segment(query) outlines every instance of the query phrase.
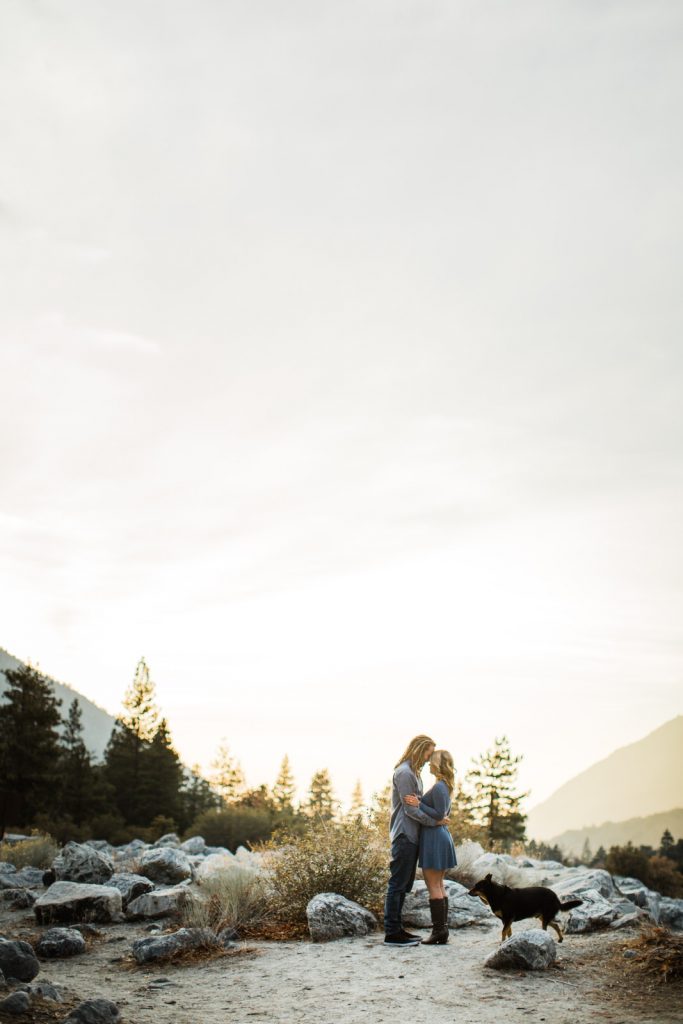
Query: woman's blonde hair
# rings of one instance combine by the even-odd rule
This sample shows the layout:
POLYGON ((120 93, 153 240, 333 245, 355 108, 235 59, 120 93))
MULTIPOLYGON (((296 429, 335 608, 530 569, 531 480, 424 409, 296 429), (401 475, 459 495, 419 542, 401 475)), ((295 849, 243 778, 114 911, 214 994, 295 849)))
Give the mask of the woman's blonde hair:
POLYGON ((437 780, 445 781, 451 795, 454 789, 454 777, 455 771, 453 758, 449 751, 442 749, 434 751, 430 759, 430 763, 434 768, 437 780))
POLYGON ((420 734, 412 739, 404 753, 395 767, 397 767, 406 761, 410 762, 411 767, 417 774, 422 768, 427 759, 426 754, 430 747, 435 747, 435 742, 428 735, 420 734))

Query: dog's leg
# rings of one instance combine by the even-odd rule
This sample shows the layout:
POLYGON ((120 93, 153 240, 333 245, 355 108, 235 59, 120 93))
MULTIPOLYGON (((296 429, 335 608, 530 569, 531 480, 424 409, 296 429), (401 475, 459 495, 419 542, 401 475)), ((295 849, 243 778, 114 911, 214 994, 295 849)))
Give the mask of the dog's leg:
POLYGON ((552 920, 548 922, 549 926, 553 928, 557 934, 558 938, 558 942, 563 942, 563 934, 561 929, 557 922, 552 920))
POLYGON ((501 942, 507 938, 511 937, 512 933, 511 928, 511 923, 504 923, 501 939, 501 942))

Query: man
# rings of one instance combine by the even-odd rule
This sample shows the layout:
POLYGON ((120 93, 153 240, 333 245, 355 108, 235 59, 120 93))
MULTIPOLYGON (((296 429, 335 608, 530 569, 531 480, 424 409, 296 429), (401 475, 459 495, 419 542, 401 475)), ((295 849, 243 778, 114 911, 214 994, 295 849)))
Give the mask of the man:
POLYGON ((418 735, 412 739, 394 771, 392 791, 390 880, 387 889, 384 914, 385 944, 403 946, 420 944, 421 938, 404 930, 401 921, 401 914, 406 894, 411 891, 415 878, 419 849, 420 828, 439 826, 448 822, 447 818, 436 821, 417 807, 411 807, 404 802, 404 797, 410 795, 421 797, 423 793, 420 771, 429 760, 435 748, 434 740, 425 735, 418 735))

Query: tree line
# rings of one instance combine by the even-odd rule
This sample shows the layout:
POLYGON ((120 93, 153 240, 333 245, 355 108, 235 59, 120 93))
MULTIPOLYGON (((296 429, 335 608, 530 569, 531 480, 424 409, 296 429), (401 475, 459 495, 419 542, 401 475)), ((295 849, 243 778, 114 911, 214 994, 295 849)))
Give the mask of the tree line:
MULTIPOLYGON (((168 724, 157 704, 155 687, 143 657, 125 696, 101 763, 96 762, 84 742, 81 706, 75 698, 64 717, 50 682, 30 665, 6 671, 7 687, 0 709, 0 839, 8 827, 42 829, 60 840, 105 839, 118 845, 136 837, 153 841, 169 831, 202 834, 209 844, 234 848, 241 843, 260 841, 281 830, 291 833, 303 831, 311 820, 335 821, 342 815, 327 768, 314 773, 304 800, 296 801, 297 788, 289 759, 285 754, 273 786, 248 787, 241 765, 224 742, 217 751, 209 780, 203 777, 198 766, 184 767, 174 747, 168 724)), ((479 838, 487 847, 506 849, 524 838, 525 818, 519 807, 525 795, 516 792, 516 775, 520 757, 514 757, 504 736, 476 760, 453 795, 452 828, 456 838, 479 838)), ((389 823, 390 786, 366 807, 360 781, 356 782, 348 815, 367 817, 384 829, 389 823)))

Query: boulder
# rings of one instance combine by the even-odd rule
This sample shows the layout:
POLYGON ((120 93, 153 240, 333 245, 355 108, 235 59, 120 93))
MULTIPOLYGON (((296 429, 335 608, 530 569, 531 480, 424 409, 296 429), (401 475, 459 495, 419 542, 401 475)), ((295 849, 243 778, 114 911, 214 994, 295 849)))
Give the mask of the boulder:
POLYGON ((68 881, 86 884, 105 884, 115 872, 111 857, 106 853, 98 850, 87 844, 69 842, 63 848, 61 852, 51 864, 57 881, 68 881))
POLYGON ((0 899, 5 903, 9 905, 11 909, 28 909, 32 907, 37 897, 32 891, 22 888, 13 888, 9 889, 4 889, 0 890, 0 899))
POLYGON ((581 892, 582 905, 570 911, 565 930, 567 934, 585 933, 606 928, 619 916, 619 911, 612 903, 605 899, 597 889, 589 889, 581 892))
POLYGON ((618 895, 612 877, 608 871, 601 869, 592 869, 579 868, 575 869, 566 869, 559 878, 553 881, 551 887, 563 902, 574 897, 583 898, 584 892, 596 891, 607 900, 618 895))
POLYGON ((556 960, 556 944, 546 931, 539 929, 530 929, 512 936, 503 942, 495 952, 491 954, 485 962, 485 967, 496 969, 511 969, 537 970, 547 968, 556 960))
POLYGON ((0 990, 5 990, 7 987, 7 982, 6 982, 4 974, 2 970, 0 970, 0 990))
POLYGON ((40 969, 40 965, 37 959, 33 948, 29 943, 19 940, 12 940, 0 939, 0 970, 6 979, 13 978, 22 982, 30 982, 36 977, 40 969))
POLYGON ((195 928, 183 928, 175 932, 159 936, 153 936, 136 940, 132 945, 132 952, 136 962, 140 964, 169 959, 186 950, 205 948, 215 948, 219 946, 219 942, 215 934, 209 929, 195 928))
POLYGON ((660 923, 676 930, 683 930, 683 899, 678 899, 666 897, 661 897, 660 902, 660 923))
POLYGON ((120 1012, 115 1004, 108 1000, 99 998, 84 1001, 71 1011, 68 1017, 64 1019, 63 1024, 117 1024, 120 1019, 120 1012))
POLYGON ((34 905, 35 917, 39 924, 61 923, 69 923, 77 921, 95 921, 104 923, 118 920, 122 910, 121 893, 115 887, 99 885, 89 885, 66 881, 58 881, 37 899, 34 905))
POLYGON ((151 849, 141 856, 138 863, 138 873, 157 883, 164 885, 172 885, 192 877, 192 869, 188 858, 182 851, 169 847, 163 847, 156 849, 151 849))
POLYGON ((468 869, 476 880, 483 879, 489 872, 492 873, 494 880, 498 881, 507 874, 509 874, 508 869, 510 863, 514 863, 513 858, 509 858, 505 855, 488 852, 484 853, 471 863, 471 867, 468 869))
POLYGON ((206 856, 196 870, 196 877, 198 882, 201 883, 209 878, 214 877, 239 866, 236 861, 234 855, 228 851, 218 853, 214 853, 206 856))
POLYGON ((76 955, 85 952, 85 941, 81 933, 75 929, 63 928, 50 928, 42 935, 35 947, 38 955, 47 958, 62 958, 76 955))
POLYGON ((59 990, 51 982, 43 980, 43 981, 34 982, 30 987, 31 993, 47 1000, 58 1002, 62 1002, 63 998, 59 990))
MULTIPOLYGON (((475 924, 492 925, 498 921, 488 906, 477 897, 469 896, 467 888, 458 883, 448 880, 444 883, 449 899, 448 926, 454 928, 464 927, 475 924)), ((425 882, 419 880, 414 883, 413 890, 407 895, 404 903, 402 919, 404 925, 420 928, 431 928, 431 918, 429 908, 429 894, 425 882)))
POLYGON ((154 888, 154 883, 147 878, 143 876, 129 872, 121 872, 113 875, 108 881, 107 885, 115 888, 121 893, 123 910, 125 910, 130 902, 140 896, 152 891, 154 888))
POLYGON ((13 873, 0 875, 0 889, 17 888, 37 888, 42 886, 43 870, 29 866, 13 873))
POLYGON ((16 867, 13 863, 4 861, 0 861, 0 876, 10 874, 16 873, 16 867))
POLYGON ((30 1008, 30 996, 27 992, 21 991, 16 991, 0 1002, 0 1013, 5 1013, 10 1015, 19 1016, 28 1012, 30 1008))
POLYGON ((171 847, 178 847, 180 844, 180 840, 177 834, 173 833, 170 833, 163 836, 155 842, 154 846, 158 848, 171 847))
POLYGON ((181 843, 179 849, 189 855, 203 855, 206 849, 206 843, 204 838, 200 836, 193 836, 181 843))
POLYGON ((615 876, 614 880, 617 892, 625 897, 637 906, 645 910, 655 923, 659 923, 661 911, 661 897, 659 893, 650 889, 638 879, 620 876, 615 876))
POLYGON ((371 912, 357 903, 335 893, 319 893, 308 902, 306 913, 311 937, 314 941, 326 941, 347 936, 364 936, 377 928, 377 920, 371 912))
POLYGON ((132 920, 143 918, 148 919, 155 919, 179 913, 194 897, 191 891, 185 886, 176 886, 153 890, 138 897, 130 902, 127 907, 126 916, 132 920))

